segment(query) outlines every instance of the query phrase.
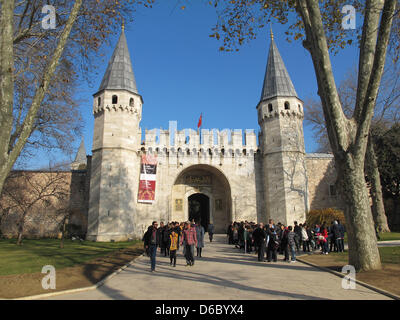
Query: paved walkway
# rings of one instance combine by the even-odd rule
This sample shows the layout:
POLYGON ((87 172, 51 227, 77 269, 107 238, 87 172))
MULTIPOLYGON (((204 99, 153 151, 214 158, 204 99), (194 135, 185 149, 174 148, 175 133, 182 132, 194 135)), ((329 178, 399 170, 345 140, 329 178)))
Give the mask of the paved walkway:
MULTIPOLYGON (((400 246, 400 240, 391 240, 387 241, 377 241, 378 247, 393 247, 400 246)), ((344 246, 345 250, 348 250, 348 245, 346 242, 344 246)))
POLYGON ((391 240, 389 241, 378 241, 378 246, 381 247, 385 247, 400 246, 400 240, 391 240))
POLYGON ((144 300, 153 299, 168 300, 177 299, 181 300, 192 299, 249 299, 253 300, 272 299, 278 300, 297 299, 364 299, 389 299, 389 298, 357 284, 356 290, 346 290, 341 287, 342 279, 332 274, 312 267, 299 262, 291 263, 280 261, 273 263, 259 262, 254 254, 245 254, 227 244, 225 235, 216 235, 214 243, 206 242, 206 246, 203 250, 203 258, 197 259, 194 266, 186 268, 186 263, 180 250, 178 256, 176 269, 170 266, 168 258, 157 256, 157 265, 155 274, 150 272, 149 258, 143 256, 138 258, 135 263, 108 281, 98 289, 79 293, 54 296, 52 299, 93 299, 97 300, 108 299, 140 299, 144 300))

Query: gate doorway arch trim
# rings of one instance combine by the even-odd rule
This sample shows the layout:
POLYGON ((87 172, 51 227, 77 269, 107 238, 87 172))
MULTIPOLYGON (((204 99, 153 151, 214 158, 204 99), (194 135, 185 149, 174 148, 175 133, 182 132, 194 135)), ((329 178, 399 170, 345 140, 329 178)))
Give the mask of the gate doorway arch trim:
POLYGON ((210 223, 213 223, 216 228, 218 224, 221 230, 218 232, 224 232, 225 226, 219 225, 222 221, 220 221, 219 214, 226 215, 226 218, 221 218, 228 223, 234 218, 234 213, 231 183, 230 182, 227 175, 219 168, 208 164, 192 164, 183 169, 178 172, 171 188, 170 204, 171 210, 170 210, 173 215, 178 214, 173 208, 174 204, 173 202, 177 195, 173 192, 176 185, 186 185, 179 198, 183 199, 182 204, 183 208, 181 218, 186 222, 189 218, 189 197, 194 194, 199 193, 206 195, 209 199, 210 223), (181 182, 180 179, 184 179, 185 174, 189 174, 193 170, 201 170, 206 171, 213 175, 216 179, 212 179, 219 182, 220 189, 225 190, 224 203, 224 209, 221 211, 215 207, 216 196, 220 197, 220 194, 213 194, 214 181, 212 186, 204 185, 189 185, 181 182))

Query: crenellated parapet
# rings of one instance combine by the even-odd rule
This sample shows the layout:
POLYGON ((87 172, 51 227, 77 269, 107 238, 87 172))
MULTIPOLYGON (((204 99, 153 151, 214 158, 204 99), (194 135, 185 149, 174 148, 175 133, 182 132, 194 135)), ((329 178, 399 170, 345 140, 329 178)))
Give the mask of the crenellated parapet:
POLYGON ((99 105, 101 106, 94 105, 93 110, 93 114, 95 114, 99 113, 103 111, 114 112, 127 112, 131 114, 139 114, 138 110, 137 108, 125 105, 126 106, 119 104, 121 105, 112 104, 114 105, 99 105))
POLYGON ((185 157, 194 155, 205 158, 210 156, 229 157, 243 157, 254 156, 258 149, 256 134, 253 129, 246 129, 244 132, 240 129, 233 130, 229 129, 220 130, 216 129, 202 129, 201 133, 191 129, 174 130, 173 132, 161 129, 152 129, 150 130, 145 130, 144 143, 142 146, 142 151, 159 154, 161 156, 165 154, 185 157))

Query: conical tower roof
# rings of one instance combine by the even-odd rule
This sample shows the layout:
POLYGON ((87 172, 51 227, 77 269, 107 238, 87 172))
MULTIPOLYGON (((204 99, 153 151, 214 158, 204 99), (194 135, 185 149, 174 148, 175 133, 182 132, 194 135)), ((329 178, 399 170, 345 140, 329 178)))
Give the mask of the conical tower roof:
POLYGON ((80 145, 74 161, 74 163, 86 163, 86 151, 83 138, 82 137, 81 143, 80 145))
POLYGON ((129 52, 126 37, 123 29, 119 40, 111 58, 108 65, 107 69, 105 73, 98 91, 109 89, 127 90, 134 93, 138 94, 138 92, 132 66, 129 52))
POLYGON ((277 96, 298 97, 294 87, 274 40, 273 35, 271 30, 271 42, 269 50, 268 59, 266 70, 261 97, 261 101, 269 99, 277 96))

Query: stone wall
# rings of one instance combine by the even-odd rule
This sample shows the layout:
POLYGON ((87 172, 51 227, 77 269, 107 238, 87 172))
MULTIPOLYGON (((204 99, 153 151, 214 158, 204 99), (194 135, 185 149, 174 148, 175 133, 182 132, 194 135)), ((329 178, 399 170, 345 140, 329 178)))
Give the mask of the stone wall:
POLYGON ((18 233, 18 227, 21 222, 23 212, 26 212, 24 222, 24 235, 27 237, 56 237, 59 230, 59 224, 65 214, 63 210, 68 207, 69 188, 71 181, 71 172, 65 172, 27 171, 13 171, 10 174, 4 186, 2 195, 0 199, 0 204, 2 216, 0 228, 3 236, 8 237, 16 237, 18 233), (49 195, 54 194, 55 196, 49 195))
MULTIPOLYGON (((24 227, 24 237, 30 238, 53 237, 59 236, 60 224, 69 211, 70 216, 69 223, 78 226, 78 231, 81 236, 85 235, 87 226, 88 186, 88 181, 85 169, 77 171, 17 171, 11 172, 10 176, 20 175, 16 179, 12 178, 12 184, 16 183, 18 186, 18 190, 12 190, 12 197, 8 196, 4 190, 0 200, 1 219, 0 230, 2 235, 9 238, 16 237, 18 233, 18 224, 21 218, 23 210, 32 202, 32 206, 27 211, 24 227), (37 195, 38 190, 48 194, 49 190, 58 195, 41 197, 37 195), (61 200, 61 194, 66 196, 61 200), (45 189, 48 183, 50 188, 45 189)), ((12 186, 9 178, 5 185, 4 189, 12 187, 12 186)))
MULTIPOLYGON (((221 220, 215 215, 222 214, 227 215, 223 220, 227 223, 232 220, 266 221, 265 214, 257 203, 261 201, 258 197, 262 194, 257 183, 261 181, 256 178, 256 171, 260 168, 256 164, 256 155, 252 152, 245 154, 241 153, 235 154, 226 153, 221 155, 216 148, 210 153, 203 150, 187 153, 174 151, 157 153, 158 164, 157 169, 155 202, 151 204, 145 203, 136 203, 137 210, 135 219, 137 232, 142 233, 153 220, 162 221, 169 221, 174 220, 181 221, 189 219, 185 210, 187 197, 196 192, 212 194, 218 188, 224 188, 226 196, 222 199, 224 211, 211 213, 216 220, 221 220), (217 176, 227 183, 214 186, 216 189, 207 192, 207 188, 203 186, 191 186, 183 184, 178 181, 182 175, 196 169, 201 169, 209 175, 217 176), (180 213, 176 212, 173 205, 176 199, 182 199, 184 208, 180 213)), ((141 152, 149 152, 147 147, 143 147, 141 152)), ((218 226, 220 232, 228 226, 218 226)), ((134 193, 134 197, 137 197, 137 188, 134 193)))
POLYGON ((344 209, 341 200, 336 191, 335 183, 337 178, 333 155, 329 154, 312 153, 306 155, 306 164, 308 180, 308 200, 310 209, 318 209, 329 208, 344 209))
POLYGON ((91 156, 87 156, 87 165, 81 166, 81 170, 71 170, 70 197, 70 214, 69 223, 71 227, 71 231, 82 237, 86 236, 88 221, 89 199, 90 182, 91 162, 91 156))
MULTIPOLYGON (((154 129, 146 130, 141 149, 140 155, 146 153, 156 155, 158 160, 157 169, 155 199, 154 203, 137 203, 138 187, 138 180, 132 193, 135 200, 136 210, 133 214, 135 223, 135 236, 140 238, 153 220, 162 221, 183 221, 188 219, 187 205, 187 199, 191 194, 200 193, 210 195, 210 213, 217 223, 217 232, 224 232, 227 226, 231 220, 265 221, 266 219, 263 209, 261 195, 260 165, 257 159, 257 141, 254 130, 232 130, 202 129, 201 134, 191 129, 173 130, 154 129), (196 186, 183 184, 178 180, 186 174, 200 170, 205 174, 213 176, 219 181, 219 185, 209 186, 196 186), (182 211, 176 211, 175 205, 175 200, 182 201, 182 211), (222 201, 222 210, 215 208, 215 201, 222 201)), ((135 166, 139 169, 141 163, 131 163, 130 166, 135 166)))
MULTIPOLYGON (((119 174, 122 167, 115 164, 115 153, 110 152, 110 158, 102 164, 104 170, 118 170, 118 176, 130 181, 131 188, 121 193, 121 188, 116 189, 111 186, 122 182, 107 180, 109 185, 104 185, 103 189, 107 197, 103 196, 102 201, 109 201, 103 207, 108 217, 108 210, 117 228, 125 222, 112 216, 122 214, 113 210, 129 205, 132 209, 127 217, 133 222, 135 237, 140 238, 153 220, 162 221, 183 221, 188 219, 187 198, 192 194, 200 192, 210 196, 210 214, 218 226, 218 232, 224 232, 225 226, 232 220, 244 220, 262 222, 267 222, 264 198, 262 166, 262 158, 259 150, 247 149, 240 138, 235 143, 230 138, 224 144, 222 138, 218 144, 210 144, 210 148, 186 148, 186 143, 181 143, 176 146, 161 146, 158 142, 143 144, 137 158, 125 162, 127 167, 123 175, 119 174), (156 193, 155 203, 137 203, 138 187, 138 175, 140 164, 138 160, 143 153, 158 154, 156 193), (187 174, 207 175, 214 176, 213 185, 196 185, 184 183, 187 174), (183 200, 181 210, 176 210, 175 202, 179 199, 183 200)), ((306 161, 309 209, 334 208, 342 208, 340 199, 331 193, 336 177, 333 156, 325 154, 306 154, 306 161)), ((87 169, 62 172, 64 181, 69 187, 69 207, 71 214, 69 223, 78 227, 82 237, 86 233, 88 222, 90 176, 91 168, 91 157, 88 157, 87 169)), ((56 237, 58 232, 59 222, 55 217, 60 204, 42 202, 28 215, 25 231, 26 237, 56 237)), ((8 237, 16 236, 19 211, 13 208, 3 219, 1 225, 1 232, 8 237)), ((29 174, 39 177, 45 172, 29 172, 29 174)), ((127 156, 121 155, 116 158, 129 160, 127 156)), ((6 207, 3 196, 1 201, 2 209, 6 207)), ((29 193, 29 188, 25 185, 25 190, 29 193)))

